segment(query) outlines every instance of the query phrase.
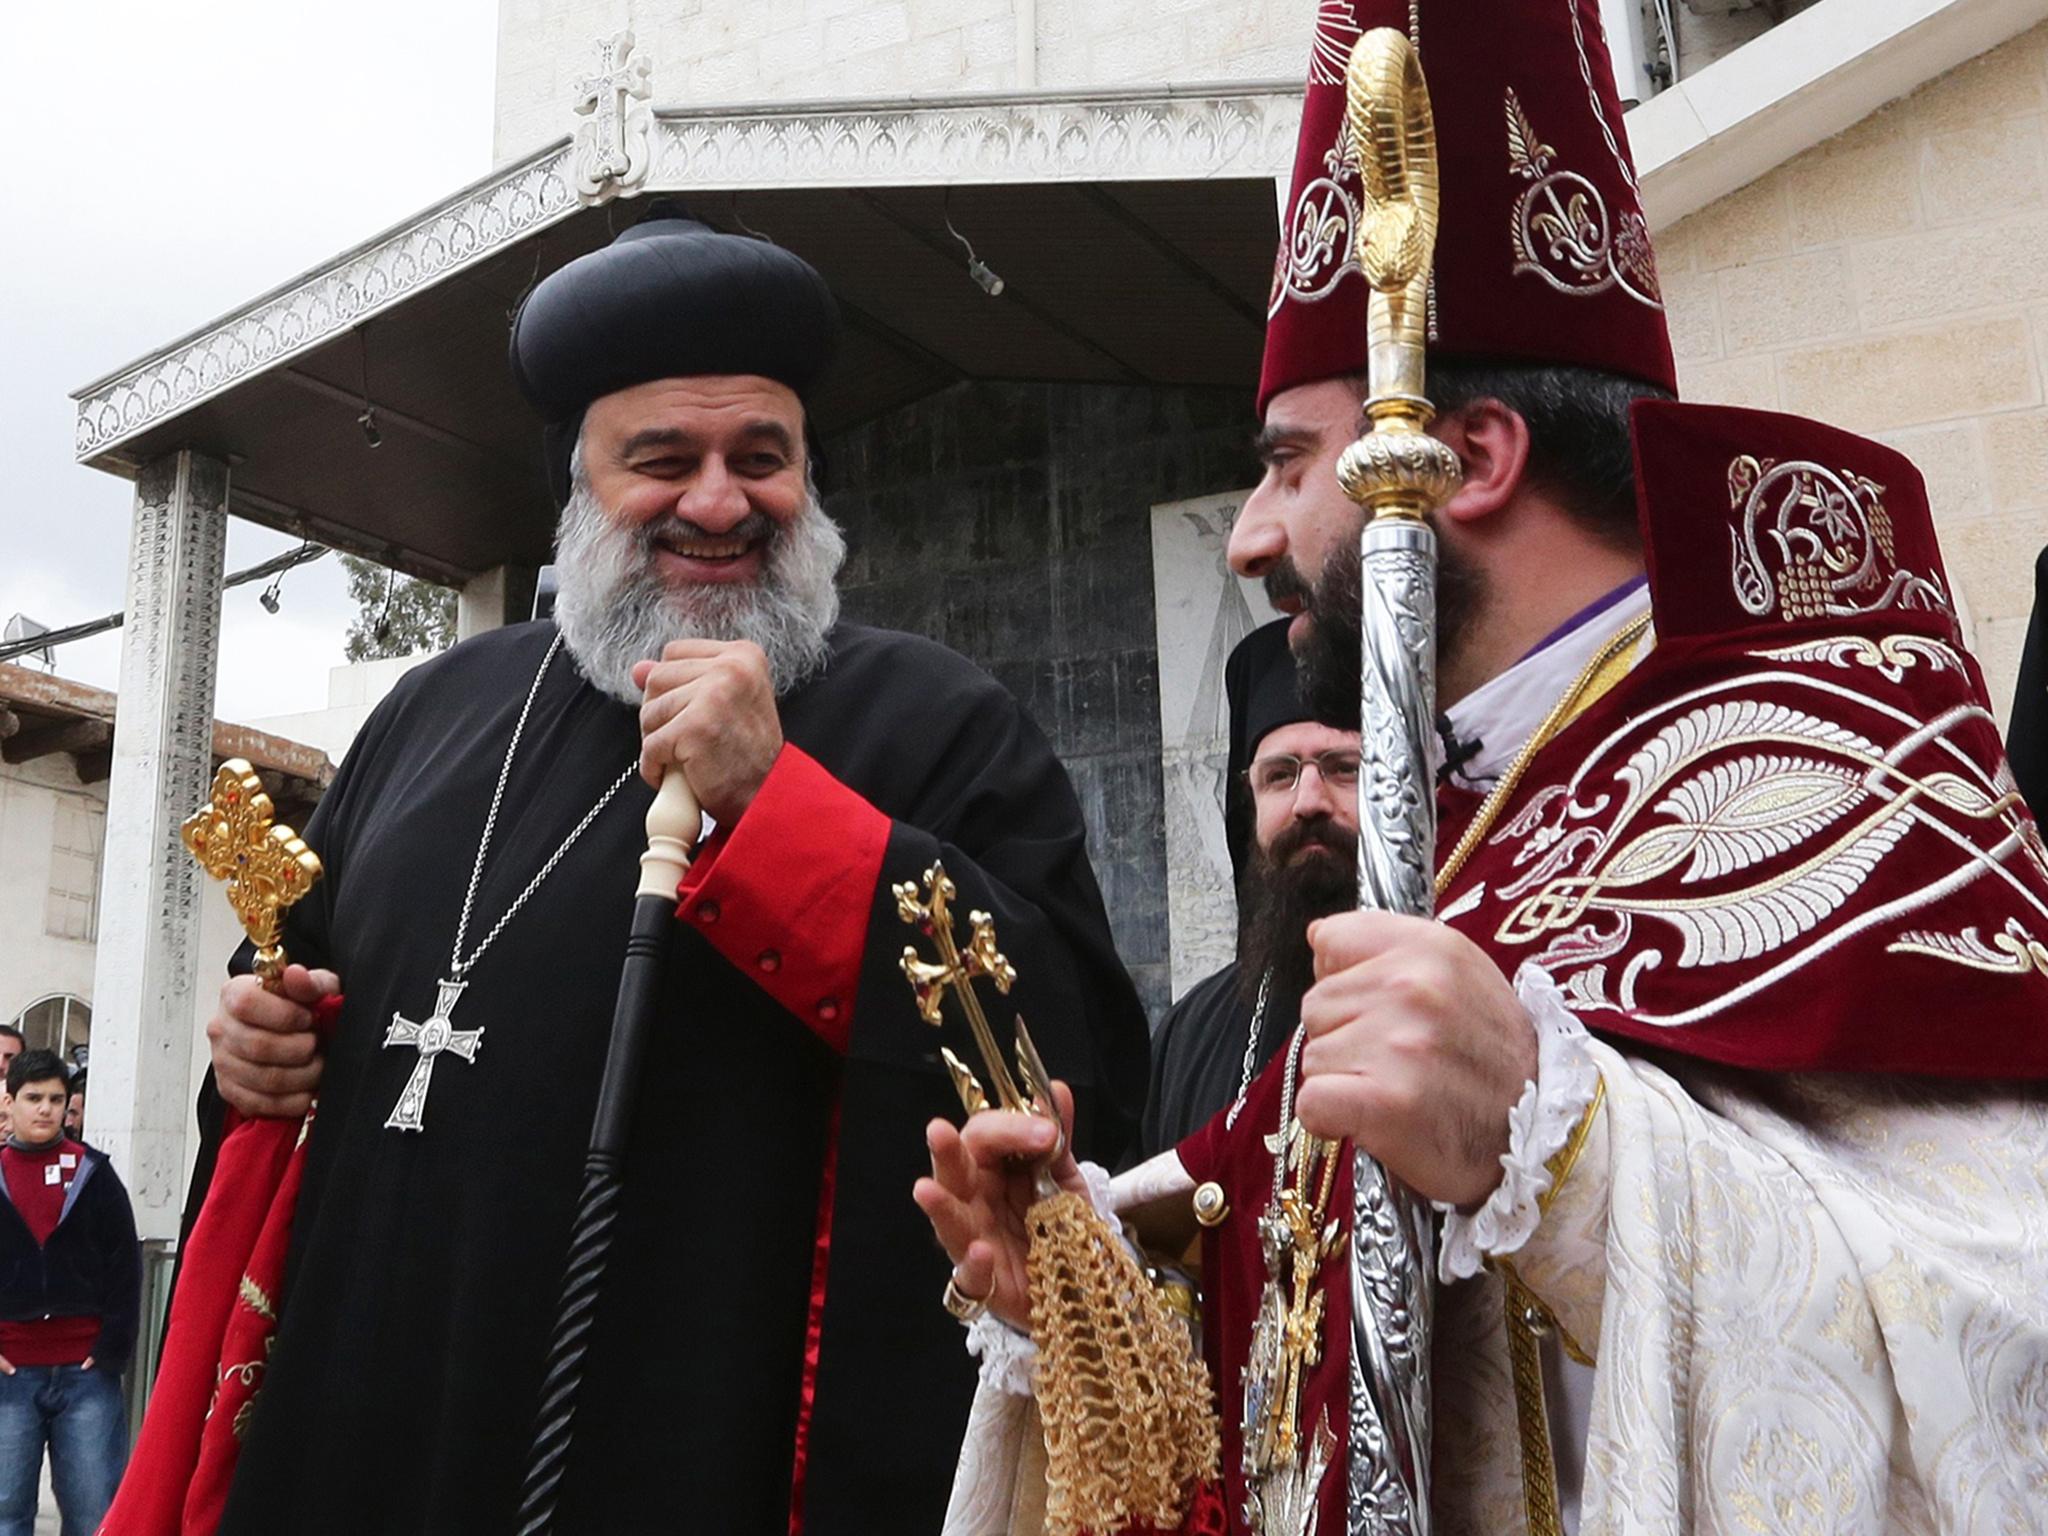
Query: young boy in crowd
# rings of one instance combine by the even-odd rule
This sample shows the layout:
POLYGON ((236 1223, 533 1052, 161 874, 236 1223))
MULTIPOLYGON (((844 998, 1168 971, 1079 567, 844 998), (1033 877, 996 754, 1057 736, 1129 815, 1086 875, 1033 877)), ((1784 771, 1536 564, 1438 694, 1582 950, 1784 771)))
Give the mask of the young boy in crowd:
POLYGON ((65 1536, 90 1536, 104 1516, 125 1467, 129 1437, 119 1378, 134 1344, 139 1311, 140 1256, 130 1199, 104 1155, 65 1135, 65 1114, 71 1095, 67 1068, 54 1052, 30 1049, 8 1064, 3 1104, 11 1117, 11 1132, 0 1146, 0 1536, 32 1536, 45 1446, 65 1536))

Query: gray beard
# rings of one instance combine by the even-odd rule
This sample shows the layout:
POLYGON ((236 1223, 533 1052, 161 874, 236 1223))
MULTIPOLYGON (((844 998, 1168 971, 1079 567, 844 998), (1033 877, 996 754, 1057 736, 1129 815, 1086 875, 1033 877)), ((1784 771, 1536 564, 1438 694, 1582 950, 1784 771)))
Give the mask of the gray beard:
POLYGON ((637 708, 644 696, 630 675, 636 662, 659 658, 665 645, 675 640, 751 641, 764 652, 778 697, 821 670, 828 656, 827 635, 839 615, 835 578, 845 554, 845 540, 810 488, 796 516, 777 530, 765 548, 762 572, 757 582, 672 587, 655 568, 654 523, 630 527, 609 515, 579 473, 556 530, 558 589, 554 617, 565 644, 585 677, 602 692, 637 708))

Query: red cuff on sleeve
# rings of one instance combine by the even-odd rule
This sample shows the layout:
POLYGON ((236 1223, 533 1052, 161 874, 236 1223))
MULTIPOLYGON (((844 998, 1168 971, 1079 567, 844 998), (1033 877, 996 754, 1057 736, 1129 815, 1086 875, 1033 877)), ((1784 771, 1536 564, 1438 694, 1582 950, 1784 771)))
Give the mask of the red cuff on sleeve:
POLYGON ((850 1036, 871 910, 891 827, 891 820, 798 748, 786 743, 753 801, 735 824, 721 829, 701 848, 679 887, 678 917, 701 933, 722 955, 836 1050, 844 1051, 850 1036))

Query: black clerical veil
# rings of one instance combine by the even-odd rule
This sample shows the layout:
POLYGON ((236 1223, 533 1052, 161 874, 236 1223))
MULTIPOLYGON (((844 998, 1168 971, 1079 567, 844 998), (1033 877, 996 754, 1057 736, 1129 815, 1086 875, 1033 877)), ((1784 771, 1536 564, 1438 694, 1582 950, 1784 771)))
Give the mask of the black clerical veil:
POLYGON ((1300 700, 1295 662, 1288 642, 1289 619, 1281 618, 1255 629, 1234 647, 1225 665, 1225 689, 1229 712, 1227 774, 1224 802, 1227 841, 1236 880, 1242 879, 1254 831, 1253 806, 1243 777, 1265 736, 1277 728, 1315 718, 1300 700))
POLYGON ((2048 821, 2048 549, 2037 558, 2034 608, 2022 655, 2008 737, 2008 753, 2015 779, 2037 820, 2048 821))

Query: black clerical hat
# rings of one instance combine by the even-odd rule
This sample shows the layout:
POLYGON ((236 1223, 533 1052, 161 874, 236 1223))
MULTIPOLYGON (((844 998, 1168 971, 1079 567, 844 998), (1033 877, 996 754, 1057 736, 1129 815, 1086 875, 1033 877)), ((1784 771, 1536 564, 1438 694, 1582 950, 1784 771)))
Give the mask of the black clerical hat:
POLYGON ((509 355, 515 380, 546 421, 545 445, 549 478, 559 506, 569 498, 569 459, 587 406, 604 395, 651 380, 702 375, 757 375, 782 383, 803 397, 831 359, 839 331, 839 312, 824 278, 802 258, 765 240, 719 232, 689 218, 675 202, 663 202, 609 244, 552 272, 526 299, 513 323, 509 355))
POLYGON ((1241 779, 1265 736, 1281 726, 1313 720, 1315 715, 1301 702, 1294 659, 1286 638, 1290 619, 1281 618, 1252 631, 1232 651, 1225 666, 1225 687, 1229 710, 1228 785, 1225 798, 1226 836, 1235 872, 1241 878, 1255 824, 1251 799, 1241 779))

